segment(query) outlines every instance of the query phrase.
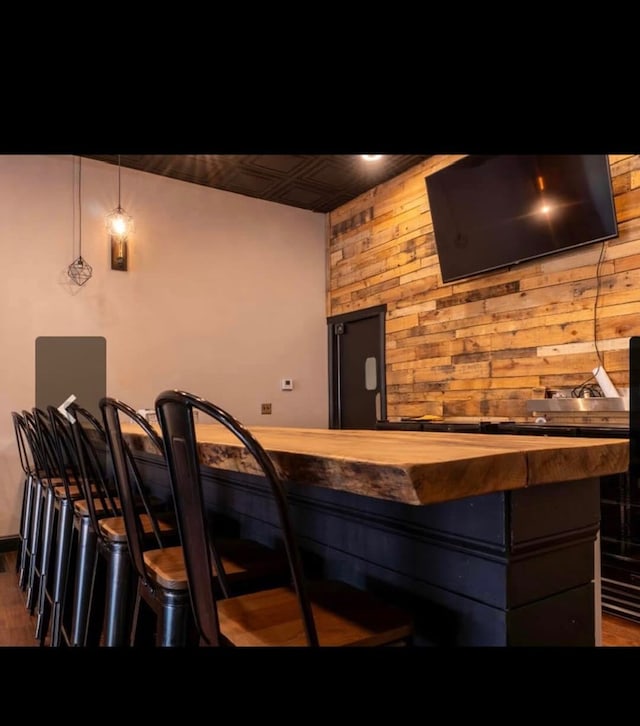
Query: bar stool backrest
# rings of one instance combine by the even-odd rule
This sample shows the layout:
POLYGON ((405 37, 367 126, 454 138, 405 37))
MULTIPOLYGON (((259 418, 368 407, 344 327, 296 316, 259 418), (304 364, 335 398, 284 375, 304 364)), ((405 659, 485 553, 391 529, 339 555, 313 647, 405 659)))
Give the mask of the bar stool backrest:
POLYGON ((193 614, 202 642, 208 645, 220 645, 220 635, 216 604, 216 593, 210 574, 214 561, 219 579, 224 570, 204 504, 198 442, 194 422, 194 411, 199 411, 222 425, 235 436, 259 465, 276 506, 291 576, 291 583, 297 594, 302 622, 309 645, 318 645, 318 637, 305 582, 300 554, 290 517, 285 488, 270 457, 250 431, 230 414, 213 403, 184 391, 168 390, 160 394, 155 402, 175 502, 179 531, 183 547, 193 614))
POLYGON ((11 412, 12 417, 21 467, 26 477, 37 475, 36 467, 29 438, 29 433, 24 415, 16 411, 11 412))
POLYGON ((42 468, 41 453, 39 450, 38 435, 34 418, 32 411, 27 410, 23 410, 20 415, 24 424, 24 431, 26 438, 33 460, 33 465, 37 476, 43 476, 42 468))
POLYGON ((164 459, 164 451, 161 439, 149 422, 126 403, 111 397, 103 397, 99 404, 101 411, 115 479, 122 508, 130 555, 137 576, 148 588, 153 589, 153 585, 149 582, 142 552, 148 549, 139 515, 141 511, 140 503, 149 518, 158 548, 162 548, 165 544, 161 535, 154 507, 151 503, 148 491, 135 458, 123 435, 120 413, 124 415, 146 435, 151 445, 152 451, 164 459))
POLYGON ((34 432, 33 442, 36 448, 39 465, 48 481, 57 480, 56 484, 64 486, 66 497, 71 497, 70 488, 76 479, 77 473, 75 469, 75 457, 67 421, 58 410, 53 407, 58 419, 53 421, 49 410, 33 407, 30 419, 34 432))
MULTIPOLYGON (((77 469, 92 527, 97 537, 102 539, 102 532, 98 521, 105 516, 121 516, 121 506, 118 500, 116 488, 106 463, 107 451, 107 439, 103 426, 95 416, 85 408, 73 404, 67 408, 73 419, 69 427, 71 431, 77 469)), ((56 409, 51 406, 50 413, 54 417, 56 409)))

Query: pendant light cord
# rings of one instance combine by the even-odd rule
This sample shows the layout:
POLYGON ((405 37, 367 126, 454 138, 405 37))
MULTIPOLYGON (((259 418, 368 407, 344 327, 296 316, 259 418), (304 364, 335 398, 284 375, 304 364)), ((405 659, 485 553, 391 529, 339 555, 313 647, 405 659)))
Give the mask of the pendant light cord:
POLYGON ((118 209, 121 210, 121 158, 119 153, 118 156, 118 209))
MULTIPOLYGON (((78 166, 77 179, 78 187, 77 191, 78 207, 78 257, 67 267, 67 275, 76 285, 81 286, 85 284, 92 276, 92 267, 82 257, 82 193, 81 189, 82 183, 82 157, 78 155, 78 166)), ((75 205, 74 203, 73 216, 74 225, 73 234, 75 242, 75 205)), ((75 181, 75 156, 74 158, 73 168, 74 170, 74 183, 75 181)))
POLYGON ((79 159, 78 176, 78 210, 79 232, 79 257, 82 258, 82 251, 81 247, 82 243, 82 222, 81 199, 81 178, 82 170, 81 172, 82 160, 81 162, 82 157, 80 155, 79 159))
POLYGON ((75 246, 76 224, 76 211, 75 204, 73 201, 73 193, 76 189, 76 157, 72 155, 72 186, 71 184, 72 193, 72 256, 75 256, 75 246))

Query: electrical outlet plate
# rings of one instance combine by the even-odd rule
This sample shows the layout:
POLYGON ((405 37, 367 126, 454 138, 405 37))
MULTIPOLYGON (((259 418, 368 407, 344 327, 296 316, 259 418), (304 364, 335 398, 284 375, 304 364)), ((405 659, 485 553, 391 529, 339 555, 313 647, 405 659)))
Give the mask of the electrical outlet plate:
POLYGON ((271 403, 262 403, 261 406, 261 414, 265 415, 266 414, 271 414, 272 412, 272 407, 271 403))
POLYGON ((281 390, 293 390, 293 380, 290 378, 285 378, 281 379, 281 390))

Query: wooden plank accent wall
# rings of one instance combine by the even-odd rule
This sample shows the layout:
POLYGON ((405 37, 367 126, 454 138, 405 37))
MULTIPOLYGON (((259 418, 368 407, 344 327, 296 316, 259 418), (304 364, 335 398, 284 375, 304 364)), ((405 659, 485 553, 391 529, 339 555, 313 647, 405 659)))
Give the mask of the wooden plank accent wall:
POLYGON ((508 269, 448 284, 442 283, 424 177, 463 157, 436 155, 393 179, 374 188, 328 215, 328 263, 327 316, 333 316, 382 304, 387 304, 386 343, 387 407, 388 417, 432 415, 450 417, 505 417, 518 421, 529 420, 524 401, 540 397, 543 388, 572 388, 593 380, 592 371, 598 364, 595 342, 611 379, 619 389, 629 386, 628 337, 640 334, 640 155, 609 155, 619 230, 619 237, 529 262, 508 269))

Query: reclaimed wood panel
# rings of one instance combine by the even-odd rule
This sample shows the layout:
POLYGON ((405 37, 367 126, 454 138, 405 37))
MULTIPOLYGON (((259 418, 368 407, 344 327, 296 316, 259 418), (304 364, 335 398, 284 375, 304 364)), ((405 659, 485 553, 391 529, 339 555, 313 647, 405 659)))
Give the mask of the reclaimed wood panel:
POLYGON ((386 339, 387 414, 390 418, 439 412, 442 416, 494 416, 530 421, 525 403, 546 387, 573 388, 589 380, 599 362, 595 342, 614 385, 623 390, 629 386, 628 339, 640 331, 640 155, 609 155, 619 231, 619 237, 444 286, 441 280, 425 181, 425 176, 456 161, 464 155, 440 155, 432 157, 329 214, 327 317, 387 304, 386 339), (362 218, 365 222, 356 227, 345 222, 362 218))

